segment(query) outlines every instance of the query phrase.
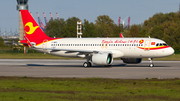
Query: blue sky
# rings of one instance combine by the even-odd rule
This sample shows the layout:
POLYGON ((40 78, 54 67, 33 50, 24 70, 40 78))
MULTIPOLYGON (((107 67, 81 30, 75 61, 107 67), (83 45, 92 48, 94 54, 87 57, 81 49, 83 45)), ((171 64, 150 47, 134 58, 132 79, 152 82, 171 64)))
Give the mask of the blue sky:
MULTIPOLYGON (((73 16, 80 18, 83 22, 85 18, 86 19, 91 22, 94 22, 97 18, 97 16, 102 15, 107 15, 112 19, 113 19, 116 24, 118 23, 118 17, 120 17, 123 19, 127 17, 127 16, 131 17, 130 25, 131 24, 140 24, 144 22, 144 20, 147 20, 155 14, 161 12, 163 13, 176 12, 179 10, 179 6, 180 2, 179 0, 29 0, 28 3, 29 7, 29 11, 31 12, 37 22, 37 19, 36 12, 38 12, 43 23, 44 23, 43 11, 46 15, 49 20, 50 18, 49 12, 50 13, 51 12, 53 16, 53 18, 56 18, 56 13, 58 13, 61 19, 62 18, 67 19, 70 17, 75 17, 73 16)), ((19 14, 16 8, 17 3, 16 0, 1 0, 0 3, 0 24, 1 32, 4 32, 6 27, 7 28, 7 32, 10 32, 11 27, 14 33, 16 29, 19 30, 19 14)), ((127 22, 127 18, 125 22, 126 24, 127 22)))

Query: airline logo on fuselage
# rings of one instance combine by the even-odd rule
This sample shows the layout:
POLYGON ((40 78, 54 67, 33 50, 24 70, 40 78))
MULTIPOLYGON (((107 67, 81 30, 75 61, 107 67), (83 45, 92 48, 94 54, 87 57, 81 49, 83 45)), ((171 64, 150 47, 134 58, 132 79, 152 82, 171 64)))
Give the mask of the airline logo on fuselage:
POLYGON ((145 41, 143 39, 138 42, 141 44, 145 41))
POLYGON ((34 33, 35 31, 39 26, 36 26, 34 27, 32 22, 27 22, 24 27, 25 28, 25 32, 30 35, 34 33), (27 28, 27 26, 28 26, 28 27, 27 28), (28 28, 29 28, 29 29, 28 30, 28 28))

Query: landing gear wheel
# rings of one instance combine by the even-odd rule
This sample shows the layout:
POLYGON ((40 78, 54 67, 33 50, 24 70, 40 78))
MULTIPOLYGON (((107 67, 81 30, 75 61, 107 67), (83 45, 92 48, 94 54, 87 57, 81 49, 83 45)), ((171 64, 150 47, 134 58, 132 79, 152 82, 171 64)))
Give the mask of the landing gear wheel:
POLYGON ((92 66, 91 62, 88 62, 90 68, 92 66))
POLYGON ((153 58, 148 58, 149 62, 150 60, 150 65, 149 65, 151 68, 154 67, 153 60, 153 58))
POLYGON ((86 68, 89 67, 91 67, 91 63, 89 62, 84 62, 83 66, 86 68))
POLYGON ((153 66, 154 68, 154 64, 153 64, 148 65, 152 68, 153 66))

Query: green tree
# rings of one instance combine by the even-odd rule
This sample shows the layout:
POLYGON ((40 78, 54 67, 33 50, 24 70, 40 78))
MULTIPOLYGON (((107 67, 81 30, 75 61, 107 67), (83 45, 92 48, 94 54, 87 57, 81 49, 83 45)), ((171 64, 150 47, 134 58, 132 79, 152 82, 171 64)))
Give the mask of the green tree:
POLYGON ((160 39, 163 37, 163 28, 160 26, 154 26, 150 32, 150 35, 148 36, 160 39))
POLYGON ((0 39, 0 47, 4 47, 5 46, 4 41, 4 40, 1 36, 0 39))
POLYGON ((90 24, 88 20, 84 19, 83 28, 83 32, 82 30, 83 34, 82 36, 85 37, 96 37, 95 26, 92 22, 90 24))
POLYGON ((57 19, 53 20, 51 18, 46 26, 45 32, 48 36, 53 37, 60 37, 61 35, 60 31, 62 26, 64 25, 62 25, 63 21, 62 19, 61 22, 57 19))
POLYGON ((138 37, 140 32, 139 31, 138 25, 135 25, 135 24, 131 26, 129 32, 127 33, 127 37, 138 37))
POLYGON ((112 37, 113 35, 113 29, 115 26, 114 21, 107 15, 101 15, 97 17, 97 20, 95 20, 96 24, 95 22, 97 34, 98 37, 112 37))
POLYGON ((113 33, 111 37, 120 37, 119 33, 122 33, 124 35, 122 27, 118 27, 117 25, 114 25, 113 29, 112 27, 113 33))
POLYGON ((80 21, 80 19, 75 17, 70 17, 72 18, 68 18, 65 22, 64 26, 62 27, 61 31, 60 31, 63 37, 76 37, 77 35, 77 21, 80 21))

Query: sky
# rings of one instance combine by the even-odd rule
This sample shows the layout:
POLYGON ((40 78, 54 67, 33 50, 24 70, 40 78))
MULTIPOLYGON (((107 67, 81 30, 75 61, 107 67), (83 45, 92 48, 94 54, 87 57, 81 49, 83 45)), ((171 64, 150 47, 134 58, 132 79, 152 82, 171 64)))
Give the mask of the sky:
MULTIPOLYGON (((48 20, 50 19, 50 14, 48 13, 52 12, 53 18, 57 18, 56 13, 58 13, 60 18, 64 18, 65 20, 71 17, 76 17, 83 21, 85 19, 91 22, 95 23, 95 21, 99 15, 108 15, 117 25, 118 23, 118 19, 120 16, 123 21, 127 16, 131 18, 130 23, 130 25, 135 24, 140 24, 147 20, 155 14, 160 12, 164 13, 175 12, 179 11, 179 7, 180 1, 178 0, 28 0, 29 10, 32 14, 36 21, 37 21, 37 17, 36 12, 38 12, 43 23, 45 24, 44 18, 43 16, 43 12, 45 13, 48 20)), ((19 33, 19 14, 17 10, 16 11, 17 1, 15 0, 0 0, 0 28, 1 33, 5 32, 5 28, 9 33, 12 28, 12 32, 18 31, 19 33)), ((124 23, 127 24, 128 20, 127 18, 124 23)))

